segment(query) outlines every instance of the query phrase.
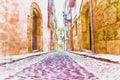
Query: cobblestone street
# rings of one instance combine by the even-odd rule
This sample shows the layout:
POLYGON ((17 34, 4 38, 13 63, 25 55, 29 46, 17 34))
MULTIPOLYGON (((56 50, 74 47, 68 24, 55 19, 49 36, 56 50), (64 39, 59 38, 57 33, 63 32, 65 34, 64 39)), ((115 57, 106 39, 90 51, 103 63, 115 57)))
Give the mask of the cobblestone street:
MULTIPOLYGON (((50 52, 52 53, 37 56, 29 57, 25 59, 17 61, 11 62, 13 63, 9 63, 0 66, 1 71, 5 70, 4 76, 5 74, 9 74, 5 76, 3 80, 104 80, 108 79, 111 80, 116 79, 114 80, 119 80, 119 78, 118 78, 120 74, 116 74, 119 70, 120 72, 120 66, 119 64, 115 64, 107 62, 97 60, 93 59, 83 56, 78 55, 64 51, 58 51, 54 52, 50 52), (109 72, 113 72, 115 74, 112 76, 109 75, 112 73, 107 73, 109 72), (16 71, 15 69, 14 71, 15 67, 19 68, 16 71), (31 61, 31 63, 28 62, 31 61), (111 69, 115 68, 114 69, 114 70, 111 69), (104 77, 101 77, 102 76, 104 77)), ((0 73, 2 74, 2 72, 0 73)))
POLYGON ((55 55, 52 55, 47 58, 44 59, 38 62, 27 67, 13 75, 11 75, 7 78, 4 80, 17 80, 15 79, 20 80, 96 80, 99 78, 95 77, 95 75, 88 71, 83 67, 79 65, 72 59, 67 55, 64 53, 60 52, 56 52, 55 55))

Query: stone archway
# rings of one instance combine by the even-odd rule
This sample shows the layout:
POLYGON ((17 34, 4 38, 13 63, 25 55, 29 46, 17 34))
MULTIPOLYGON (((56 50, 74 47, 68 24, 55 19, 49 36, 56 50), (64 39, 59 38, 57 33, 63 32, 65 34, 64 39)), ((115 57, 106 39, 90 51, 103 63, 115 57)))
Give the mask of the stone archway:
POLYGON ((82 27, 82 48, 86 50, 91 50, 91 32, 90 19, 90 13, 89 6, 89 2, 88 2, 83 6, 81 15, 82 19, 81 21, 82 27))
POLYGON ((42 51, 43 46, 42 43, 42 16, 39 6, 34 2, 33 2, 30 7, 30 15, 28 15, 28 28, 27 32, 29 33, 27 33, 28 37, 28 52, 41 51, 42 51))

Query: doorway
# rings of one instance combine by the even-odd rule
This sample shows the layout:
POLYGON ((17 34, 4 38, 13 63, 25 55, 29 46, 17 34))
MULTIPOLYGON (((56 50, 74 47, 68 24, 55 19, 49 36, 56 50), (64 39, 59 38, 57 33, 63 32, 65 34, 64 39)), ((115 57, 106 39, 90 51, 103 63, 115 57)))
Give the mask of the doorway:
POLYGON ((90 19, 90 13, 89 6, 89 2, 88 2, 83 6, 82 11, 82 15, 81 13, 82 19, 81 23, 82 21, 81 25, 82 23, 82 49, 85 50, 90 50, 91 52, 92 48, 92 43, 91 32, 90 19))
POLYGON ((33 24, 32 37, 32 48, 33 52, 35 50, 37 50, 37 16, 35 12, 33 10, 33 24))
POLYGON ((87 34, 87 40, 88 38, 87 42, 88 41, 86 45, 86 49, 91 50, 91 44, 92 46, 91 41, 91 32, 90 19, 90 15, 89 8, 86 12, 85 16, 86 18, 85 17, 86 21, 86 24, 85 22, 86 26, 87 32, 86 30, 87 34))
POLYGON ((43 38, 42 33, 43 35, 42 31, 43 33, 42 29, 43 31, 42 26, 42 16, 41 11, 39 7, 40 6, 36 4, 38 3, 33 2, 30 8, 30 15, 28 15, 28 28, 27 32, 28 38, 28 52, 29 52, 43 51, 43 43, 42 36, 43 38))

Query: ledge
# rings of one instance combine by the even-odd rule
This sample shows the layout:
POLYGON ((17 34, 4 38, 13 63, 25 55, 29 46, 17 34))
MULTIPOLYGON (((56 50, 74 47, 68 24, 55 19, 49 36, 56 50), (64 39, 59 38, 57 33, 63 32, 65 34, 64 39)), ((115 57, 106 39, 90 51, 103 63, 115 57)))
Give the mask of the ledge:
POLYGON ((68 52, 77 54, 78 55, 79 55, 91 58, 98 60, 107 62, 111 63, 120 64, 120 56, 107 54, 99 54, 88 52, 80 52, 72 51, 68 51, 68 52))
POLYGON ((0 65, 4 65, 5 64, 14 62, 25 59, 26 58, 34 56, 38 56, 50 53, 51 52, 55 52, 53 51, 50 51, 46 52, 38 52, 30 53, 26 53, 18 55, 9 56, 5 57, 0 57, 0 65))

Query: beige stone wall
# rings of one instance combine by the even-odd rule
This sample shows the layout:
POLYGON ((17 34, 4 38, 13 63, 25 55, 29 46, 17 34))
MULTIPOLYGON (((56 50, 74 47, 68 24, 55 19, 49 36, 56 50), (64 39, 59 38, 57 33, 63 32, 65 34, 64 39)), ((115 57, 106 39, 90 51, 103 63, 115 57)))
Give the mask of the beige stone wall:
POLYGON ((79 17, 77 19, 77 31, 78 43, 79 51, 83 50, 82 49, 82 29, 81 20, 81 16, 79 14, 79 17))
POLYGON ((49 42, 50 42, 48 38, 50 38, 49 33, 50 32, 48 28, 47 29, 48 9, 48 0, 0 0, 0 56, 6 56, 19 54, 23 53, 27 53, 28 51, 28 37, 31 37, 27 35, 27 29, 29 25, 28 24, 28 15, 30 15, 30 7, 33 2, 36 2, 38 5, 41 11, 42 17, 42 21, 43 21, 41 25, 42 25, 43 37, 42 36, 43 42, 44 43, 46 43, 43 46, 43 51, 48 51, 49 49, 49 42))
POLYGON ((68 50, 73 51, 75 45, 73 45, 73 29, 72 28, 74 27, 72 27, 68 36, 68 50))
POLYGON ((96 53, 105 53, 116 54, 120 54, 120 0, 92 0, 93 4, 92 2, 93 10, 93 21, 94 31, 95 45, 95 49, 96 53))
POLYGON ((73 40, 73 50, 76 51, 78 47, 78 42, 77 31, 76 32, 77 29, 75 21, 74 20, 74 24, 72 28, 73 40))

